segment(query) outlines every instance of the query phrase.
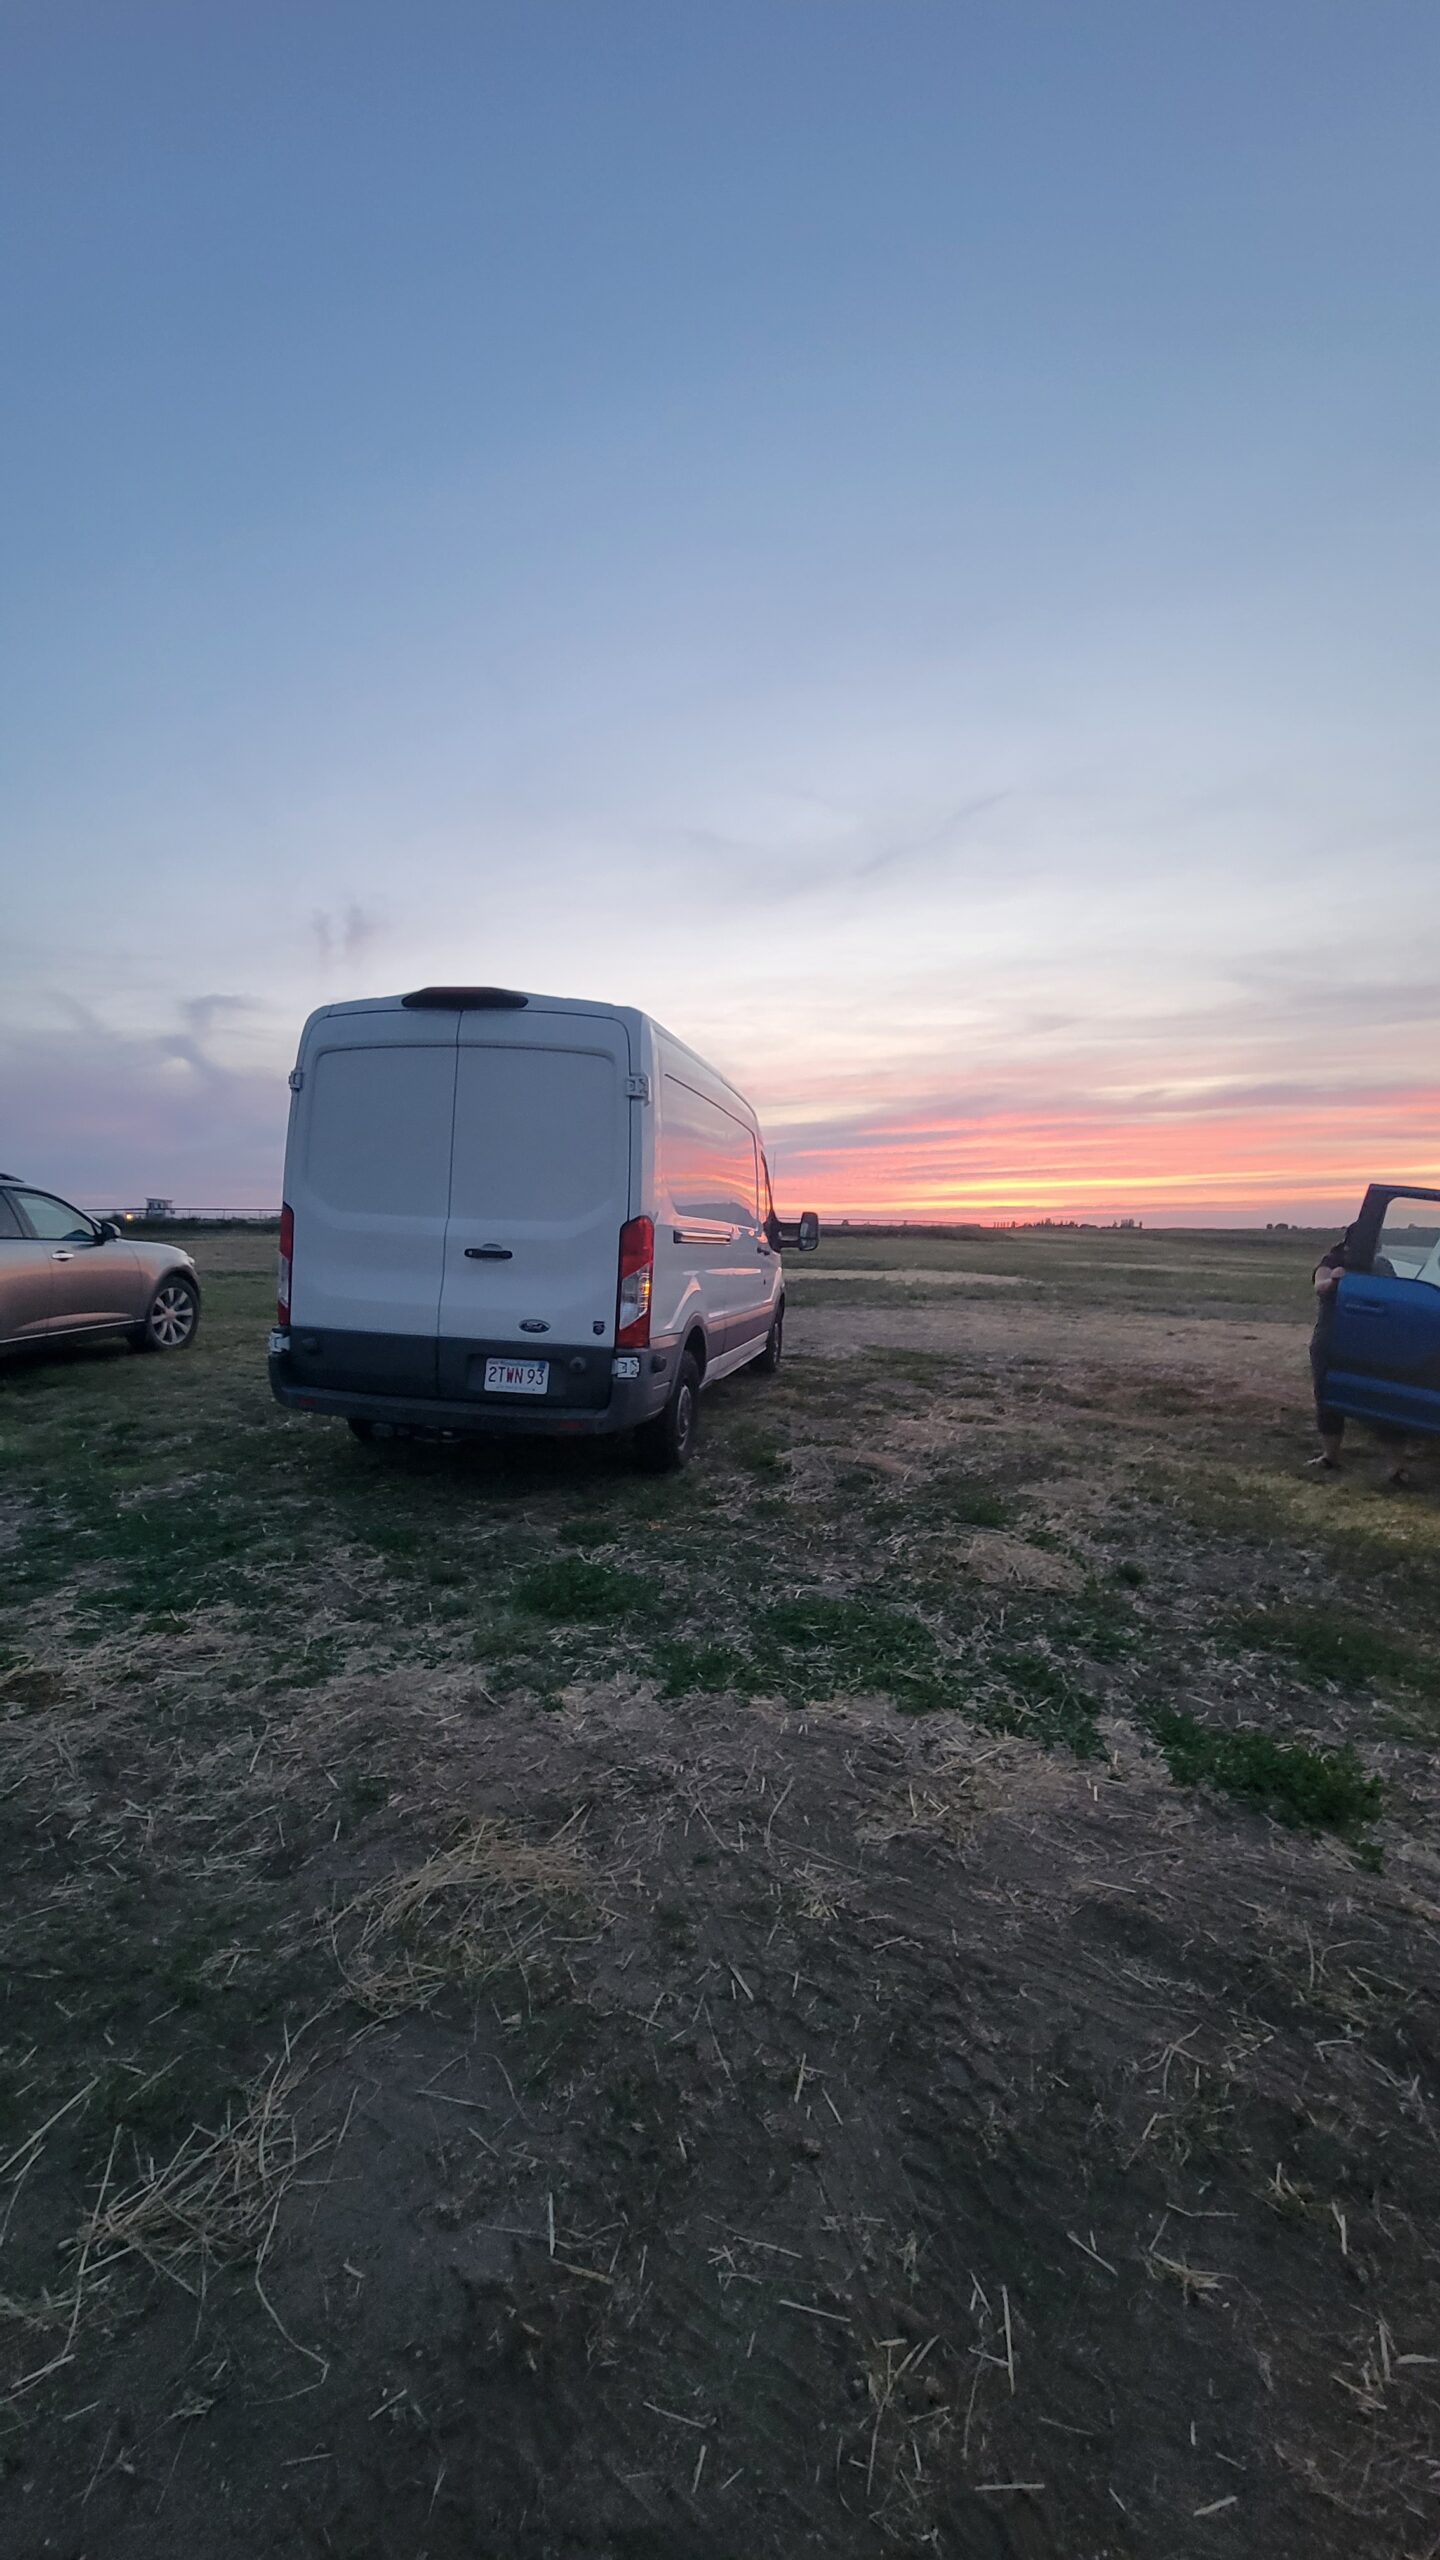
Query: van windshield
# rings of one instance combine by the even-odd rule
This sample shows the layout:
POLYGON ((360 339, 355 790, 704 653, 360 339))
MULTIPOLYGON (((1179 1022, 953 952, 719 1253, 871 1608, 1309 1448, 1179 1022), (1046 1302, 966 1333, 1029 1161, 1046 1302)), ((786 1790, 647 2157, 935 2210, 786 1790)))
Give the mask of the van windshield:
POLYGON ((620 1160, 622 1124, 617 1102, 615 1061, 604 1053, 531 1047, 465 1045, 459 1051, 450 1196, 452 1218, 544 1223, 571 1222, 612 1203, 625 1175, 620 1160))

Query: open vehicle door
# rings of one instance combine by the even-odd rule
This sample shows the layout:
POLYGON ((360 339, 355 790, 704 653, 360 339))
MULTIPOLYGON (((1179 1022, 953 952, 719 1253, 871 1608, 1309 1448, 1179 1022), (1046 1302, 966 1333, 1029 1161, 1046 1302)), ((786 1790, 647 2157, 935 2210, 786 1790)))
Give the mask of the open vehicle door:
POLYGON ((1373 1184, 1366 1194, 1350 1253, 1351 1268, 1340 1279, 1322 1400, 1340 1413, 1440 1435, 1440 1190, 1373 1184))

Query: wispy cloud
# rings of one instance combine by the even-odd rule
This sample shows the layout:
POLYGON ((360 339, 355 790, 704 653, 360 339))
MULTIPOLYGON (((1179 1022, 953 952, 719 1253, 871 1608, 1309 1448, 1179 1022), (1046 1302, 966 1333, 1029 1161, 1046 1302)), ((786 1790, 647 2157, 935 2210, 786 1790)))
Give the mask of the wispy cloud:
POLYGON ((379 910, 352 898, 344 906, 334 910, 318 908, 311 913, 310 928, 315 951, 322 965, 338 960, 346 964, 357 962, 383 940, 385 927, 379 910))
POLYGON ((0 1160, 8 1170, 95 1206, 125 1205, 159 1190, 195 1207, 266 1207, 278 1204, 287 1097, 283 1067, 221 1055, 215 1041, 220 1028, 260 1018, 261 1008, 248 998, 208 996, 181 1002, 177 1022, 144 1033, 114 1026, 77 1006, 66 1007, 70 1019, 51 1027, 0 1034, 0 1160))

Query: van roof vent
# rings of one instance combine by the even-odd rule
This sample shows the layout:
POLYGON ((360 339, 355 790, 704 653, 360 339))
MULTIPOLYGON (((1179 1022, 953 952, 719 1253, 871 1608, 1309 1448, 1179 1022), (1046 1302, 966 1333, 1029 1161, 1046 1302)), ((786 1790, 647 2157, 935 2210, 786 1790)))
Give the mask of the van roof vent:
POLYGON ((529 1000, 526 994, 498 987, 454 987, 437 986, 424 988, 404 995, 401 1000, 403 1006, 410 1009, 465 1010, 475 1009, 496 1010, 515 1010, 524 1008, 529 1000))

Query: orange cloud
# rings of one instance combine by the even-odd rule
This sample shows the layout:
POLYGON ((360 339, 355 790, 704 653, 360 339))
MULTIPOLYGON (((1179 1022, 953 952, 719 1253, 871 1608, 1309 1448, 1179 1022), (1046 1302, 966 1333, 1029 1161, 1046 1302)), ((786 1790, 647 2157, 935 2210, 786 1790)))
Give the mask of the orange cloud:
POLYGON ((1323 1219, 1354 1203, 1372 1178, 1440 1185, 1440 1088, 1414 1085, 1341 1093, 1228 1094, 1202 1100, 1172 1096, 1114 1099, 1084 1095, 978 1105, 922 1103, 909 1113, 894 1103, 874 1115, 805 1126, 774 1116, 779 1185, 786 1198, 837 1216, 989 1220, 1040 1216, 1136 1216, 1187 1221, 1306 1216, 1323 1219))

